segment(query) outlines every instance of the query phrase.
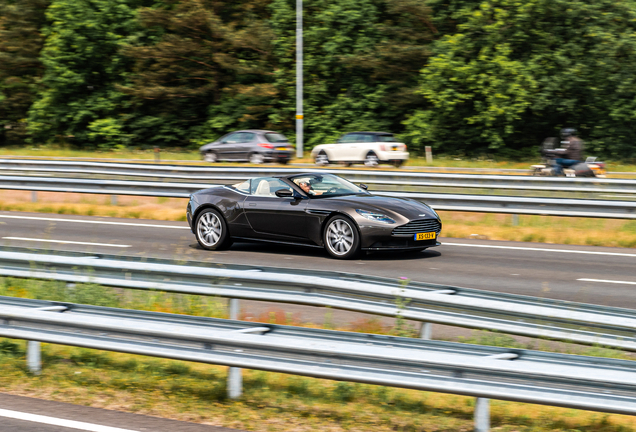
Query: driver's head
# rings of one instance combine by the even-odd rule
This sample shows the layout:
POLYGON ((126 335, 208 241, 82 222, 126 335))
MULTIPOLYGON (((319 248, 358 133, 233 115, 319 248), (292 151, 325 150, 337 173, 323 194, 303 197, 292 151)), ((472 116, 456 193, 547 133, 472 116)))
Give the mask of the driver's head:
POLYGON ((303 180, 302 179, 299 183, 299 186, 305 193, 309 193, 311 187, 307 181, 303 180))

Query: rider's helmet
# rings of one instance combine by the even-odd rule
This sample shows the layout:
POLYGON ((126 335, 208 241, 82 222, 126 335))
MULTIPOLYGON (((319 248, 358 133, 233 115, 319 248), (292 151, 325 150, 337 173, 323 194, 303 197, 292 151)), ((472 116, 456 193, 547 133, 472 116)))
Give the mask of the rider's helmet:
POLYGON ((566 139, 572 136, 576 136, 577 134, 577 130, 573 128, 565 128, 561 130, 561 137, 562 139, 566 139))

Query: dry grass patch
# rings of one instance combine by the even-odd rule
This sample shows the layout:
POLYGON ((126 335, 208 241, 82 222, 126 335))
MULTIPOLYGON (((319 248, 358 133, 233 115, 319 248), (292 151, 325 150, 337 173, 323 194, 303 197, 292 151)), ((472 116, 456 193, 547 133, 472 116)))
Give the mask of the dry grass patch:
POLYGON ((636 221, 609 219, 580 218, 524 215, 518 215, 518 225, 513 225, 513 215, 458 212, 439 212, 443 222, 442 235, 447 237, 462 238, 479 238, 483 239, 582 245, 622 247, 636 248, 636 221))
POLYGON ((182 221, 186 220, 185 212, 188 200, 180 198, 149 197, 118 195, 114 206, 110 195, 44 192, 37 192, 37 202, 31 202, 32 194, 28 191, 0 191, 0 210, 7 211, 15 211, 77 215, 113 217, 143 219, 182 221))

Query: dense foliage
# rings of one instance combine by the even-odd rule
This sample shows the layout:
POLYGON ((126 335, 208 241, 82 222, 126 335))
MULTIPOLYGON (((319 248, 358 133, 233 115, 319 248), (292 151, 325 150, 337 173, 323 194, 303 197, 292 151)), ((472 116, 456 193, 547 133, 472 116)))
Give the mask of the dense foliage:
MULTIPOLYGON (((576 126, 594 154, 618 157, 636 157, 636 78, 636 0, 525 0, 304 0, 305 136, 309 146, 334 140, 339 134, 354 130, 384 130, 399 133, 414 152, 433 145, 437 153, 518 155, 532 153, 545 136, 554 136, 560 127, 576 126)), ((86 148, 171 146, 194 148, 228 131, 243 128, 267 128, 281 131, 294 139, 295 97, 295 0, 0 0, 0 145, 60 143, 86 148)))

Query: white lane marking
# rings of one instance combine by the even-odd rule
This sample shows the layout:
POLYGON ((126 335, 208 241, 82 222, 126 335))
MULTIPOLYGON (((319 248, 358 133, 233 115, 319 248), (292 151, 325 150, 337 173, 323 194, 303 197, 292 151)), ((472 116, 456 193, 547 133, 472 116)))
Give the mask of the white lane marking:
POLYGON ((44 239, 31 238, 13 237, 2 237, 2 239, 10 240, 27 241, 47 242, 51 243, 72 244, 94 246, 103 246, 125 248, 132 247, 132 245, 107 244, 103 243, 78 242, 76 241, 54 240, 44 239))
POLYGON ((99 425, 83 422, 75 421, 40 415, 0 409, 0 416, 3 417, 32 422, 41 423, 92 432, 139 432, 131 430, 99 425))
POLYGON ((537 251, 547 252, 566 253, 583 254, 598 255, 617 256, 632 257, 636 258, 636 254, 618 253, 607 252, 591 251, 570 250, 558 249, 537 248, 525 247, 504 246, 488 245, 467 244, 443 242, 444 246, 448 245, 470 247, 484 248, 505 249, 514 250, 537 251))
POLYGON ((81 223, 110 225, 131 226, 150 227, 157 228, 180 229, 185 229, 189 230, 191 229, 187 226, 159 225, 151 224, 136 223, 118 222, 106 221, 84 220, 79 220, 58 218, 40 217, 22 216, 4 215, 0 215, 0 218, 35 220, 62 222, 81 223))
POLYGON ((595 282, 606 283, 623 284, 636 285, 636 282, 630 281, 622 281, 608 280, 596 279, 584 278, 577 279, 577 281, 595 282))

